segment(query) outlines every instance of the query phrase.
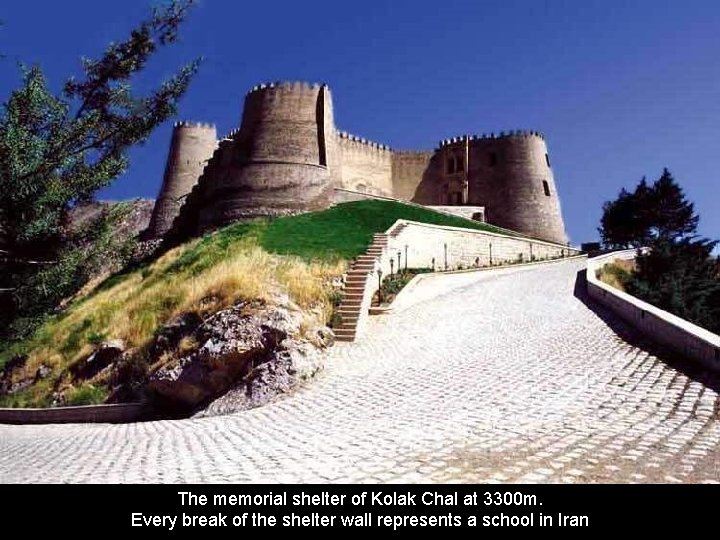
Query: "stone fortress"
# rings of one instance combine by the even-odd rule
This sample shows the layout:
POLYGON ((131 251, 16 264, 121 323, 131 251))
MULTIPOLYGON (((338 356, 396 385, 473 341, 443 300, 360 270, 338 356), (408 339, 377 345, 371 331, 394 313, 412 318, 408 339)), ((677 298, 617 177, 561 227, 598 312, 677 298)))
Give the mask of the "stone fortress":
POLYGON ((481 207, 482 220, 536 238, 561 244, 568 243, 545 139, 539 132, 519 131, 479 136, 467 135, 443 141, 434 151, 396 151, 387 146, 339 131, 335 126, 331 93, 327 85, 292 82, 280 82, 256 86, 247 94, 240 127, 218 141, 215 126, 180 122, 175 125, 163 182, 146 236, 150 238, 185 239, 234 221, 259 217, 295 214, 330 207, 336 200, 338 188, 378 196, 389 197, 429 206, 481 207))

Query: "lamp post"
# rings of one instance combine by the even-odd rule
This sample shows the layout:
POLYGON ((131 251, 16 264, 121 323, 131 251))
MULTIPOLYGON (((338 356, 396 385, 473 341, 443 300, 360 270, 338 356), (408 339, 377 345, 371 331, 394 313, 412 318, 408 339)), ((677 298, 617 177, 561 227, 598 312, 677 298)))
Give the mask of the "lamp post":
POLYGON ((394 273, 394 260, 392 257, 389 262, 390 262, 391 270, 391 277, 394 273))
POLYGON ((381 290, 382 274, 383 274, 382 269, 378 269, 378 306, 381 305, 382 301, 382 288, 381 290))
POLYGON ((405 244, 405 269, 407 272, 408 264, 408 246, 409 245, 405 244))
POLYGON ((491 267, 493 264, 492 247, 492 243, 490 243, 489 246, 489 261, 491 267))
POLYGON ((399 250, 397 251, 398 263, 398 272, 400 272, 401 266, 401 251, 399 250))
POLYGON ((435 257, 433 257, 431 263, 432 261, 432 270, 434 273, 435 269, 435 257))
POLYGON ((446 272, 448 268, 447 249, 447 243, 445 243, 444 246, 444 269, 446 272))

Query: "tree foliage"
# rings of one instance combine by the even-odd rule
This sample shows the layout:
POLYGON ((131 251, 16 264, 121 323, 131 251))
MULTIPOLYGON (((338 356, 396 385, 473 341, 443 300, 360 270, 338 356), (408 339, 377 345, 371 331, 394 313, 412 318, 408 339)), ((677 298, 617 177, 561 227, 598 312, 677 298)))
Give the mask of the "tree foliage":
POLYGON ((652 304, 720 335, 720 277, 718 273, 717 261, 712 258, 711 253, 717 242, 701 239, 684 238, 676 241, 661 237, 652 242, 651 250, 636 258, 637 269, 626 285, 627 292, 652 304))
POLYGON ((176 113, 178 103, 198 69, 199 59, 182 67, 171 77, 146 94, 139 95, 133 91, 132 83, 159 49, 176 41, 179 28, 192 5, 192 0, 177 0, 154 10, 152 16, 138 25, 124 41, 111 44, 98 59, 83 59, 82 76, 67 79, 60 96, 52 93, 40 67, 23 68, 22 84, 3 105, 0 115, 0 285, 3 305, 11 304, 0 316, 0 325, 5 326, 19 318, 31 318, 45 313, 76 288, 84 257, 66 238, 68 212, 74 204, 89 200, 97 190, 108 185, 128 168, 128 150, 136 144, 144 142, 156 127, 176 113))
POLYGON ((604 245, 609 248, 625 248, 642 246, 659 237, 673 239, 694 234, 697 228, 698 218, 694 211, 694 205, 686 200, 682 189, 675 181, 668 169, 664 169, 659 179, 649 187, 644 177, 632 193, 622 189, 616 200, 605 202, 599 230, 604 245))
POLYGON ((659 179, 649 187, 644 178, 632 193, 623 189, 616 200, 605 203, 600 230, 605 246, 611 248, 648 247, 648 250, 638 251, 636 258, 636 270, 625 282, 626 292, 716 333, 720 333, 720 259, 712 257, 717 242, 695 236, 699 220, 693 204, 685 198, 682 188, 677 184, 669 171, 665 168, 659 179))

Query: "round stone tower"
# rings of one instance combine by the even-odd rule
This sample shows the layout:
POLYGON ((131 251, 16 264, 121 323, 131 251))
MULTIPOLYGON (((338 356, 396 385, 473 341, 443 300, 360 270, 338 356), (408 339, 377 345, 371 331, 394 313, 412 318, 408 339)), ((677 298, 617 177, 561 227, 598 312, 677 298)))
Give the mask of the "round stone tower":
POLYGON ((462 204, 484 206, 486 219, 489 223, 513 230, 533 237, 563 244, 567 241, 559 200, 547 147, 544 138, 540 133, 529 131, 515 131, 498 135, 464 136, 442 142, 437 154, 442 177, 434 182, 437 190, 435 194, 425 195, 425 199, 432 200, 436 204, 462 204))
POLYGON ((247 93, 240 130, 234 134, 230 154, 221 156, 218 170, 213 172, 212 181, 203 186, 203 201, 199 218, 199 232, 233 221, 263 216, 286 215, 328 207, 332 197, 333 179, 339 176, 339 162, 330 91, 326 85, 282 82, 257 86, 247 93))
MULTIPOLYGON (((495 139, 496 159, 496 177, 501 183, 498 187, 498 193, 501 203, 495 209, 491 207, 487 209, 488 219, 500 226, 521 232, 530 236, 564 244, 567 240, 559 200, 547 147, 543 136, 538 132, 514 132, 495 139)), ((491 163, 486 157, 486 163, 491 163)))
POLYGON ((217 133, 214 125, 198 123, 179 122, 174 125, 169 153, 162 185, 156 201, 148 228, 145 234, 145 238, 160 238, 170 229, 184 202, 185 198, 197 182, 206 164, 213 154, 217 146, 217 133))

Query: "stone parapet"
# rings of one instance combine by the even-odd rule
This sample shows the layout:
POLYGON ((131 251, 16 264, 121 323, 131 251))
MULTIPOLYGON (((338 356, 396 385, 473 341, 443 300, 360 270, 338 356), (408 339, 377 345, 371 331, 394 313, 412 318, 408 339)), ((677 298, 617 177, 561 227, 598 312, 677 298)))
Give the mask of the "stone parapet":
POLYGON ((619 317, 634 327, 653 341, 695 361, 710 370, 720 372, 720 336, 679 317, 641 300, 600 281, 596 274, 604 265, 619 260, 633 260, 636 255, 636 250, 623 250, 588 259, 587 268, 587 293, 590 298, 609 309, 619 317))

